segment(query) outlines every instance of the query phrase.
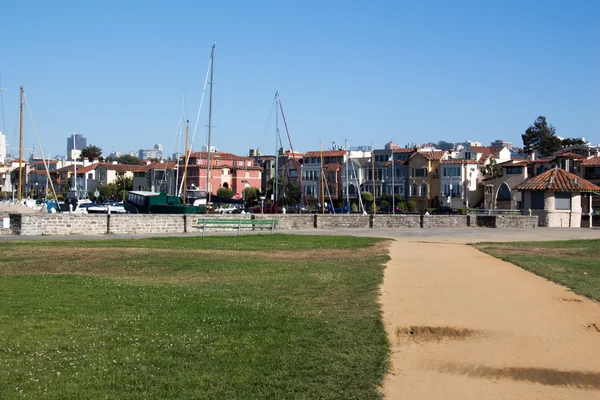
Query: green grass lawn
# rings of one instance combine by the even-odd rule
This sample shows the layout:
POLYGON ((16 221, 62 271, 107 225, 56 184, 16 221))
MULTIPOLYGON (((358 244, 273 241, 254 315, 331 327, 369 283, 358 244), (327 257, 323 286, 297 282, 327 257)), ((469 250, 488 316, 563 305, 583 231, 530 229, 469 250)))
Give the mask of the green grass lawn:
POLYGON ((158 398, 199 399, 379 399, 378 389, 387 366, 389 348, 377 300, 387 255, 386 242, 375 238, 274 235, 232 237, 207 237, 82 241, 0 243, 0 398, 154 399, 158 398))
POLYGON ((575 293, 583 295, 600 302, 600 240, 572 240, 570 241, 535 242, 487 243, 473 244, 478 249, 493 256, 517 265, 538 275, 571 288, 575 293))

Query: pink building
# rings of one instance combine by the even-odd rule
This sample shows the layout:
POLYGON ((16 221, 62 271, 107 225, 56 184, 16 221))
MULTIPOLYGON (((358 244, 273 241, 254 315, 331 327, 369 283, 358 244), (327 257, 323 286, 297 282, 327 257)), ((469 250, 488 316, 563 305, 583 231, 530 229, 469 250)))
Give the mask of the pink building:
MULTIPOLYGON (((254 159, 250 157, 238 156, 230 153, 218 152, 212 152, 210 154, 211 188, 211 193, 216 194, 217 190, 222 187, 232 189, 237 197, 242 195, 244 188, 249 187, 261 188, 262 167, 254 165, 254 159)), ((208 152, 195 152, 190 154, 187 170, 187 186, 190 187, 193 185, 201 189, 207 189, 208 161, 208 152)), ((184 158, 180 159, 180 171, 184 170, 184 158)), ((183 175, 182 171, 178 184, 180 184, 183 175)))

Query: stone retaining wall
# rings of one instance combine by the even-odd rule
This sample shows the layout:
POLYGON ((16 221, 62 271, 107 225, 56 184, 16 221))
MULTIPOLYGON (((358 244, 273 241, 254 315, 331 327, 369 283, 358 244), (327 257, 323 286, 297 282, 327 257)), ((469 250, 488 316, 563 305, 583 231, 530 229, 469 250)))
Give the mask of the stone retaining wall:
POLYGON ((314 227, 318 229, 347 228, 371 228, 371 215, 353 214, 315 214, 315 223, 314 227))
POLYGON ((101 235, 107 233, 107 215, 88 215, 66 214, 10 214, 10 223, 13 234, 21 235, 101 235))
MULTIPOLYGON (((285 230, 308 229, 315 228, 315 214, 286 214, 284 215, 277 215, 276 218, 278 221, 277 228, 275 229, 281 230, 285 230)), ((264 214, 253 214, 251 218, 259 220, 269 219, 273 219, 274 215, 264 214)))
MULTIPOLYGON (((282 230, 309 229, 362 228, 442 228, 446 227, 457 228, 469 227, 510 228, 535 228, 538 223, 538 216, 470 215, 437 215, 433 216, 411 215, 315 214, 282 215, 258 214, 196 215, 154 214, 131 214, 123 215, 89 214, 85 215, 67 214, 10 214, 11 233, 19 235, 83 235, 161 233, 197 233, 201 231, 194 226, 201 225, 204 218, 238 220, 260 220, 277 218, 278 222, 277 229, 282 230)), ((237 227, 218 229, 224 231, 237 229, 237 227)))
POLYGON ((534 228, 538 226, 538 217, 536 216, 503 215, 471 215, 471 225, 474 226, 492 228, 534 228))
POLYGON ((427 216, 422 216, 422 228, 465 228, 469 226, 469 219, 467 215, 429 215, 427 216))
POLYGON ((169 214, 125 214, 121 215, 112 214, 101 216, 108 220, 109 233, 112 234, 165 233, 185 233, 185 215, 169 214))
POLYGON ((420 215, 374 215, 372 218, 372 228, 421 228, 421 219, 424 218, 420 215))

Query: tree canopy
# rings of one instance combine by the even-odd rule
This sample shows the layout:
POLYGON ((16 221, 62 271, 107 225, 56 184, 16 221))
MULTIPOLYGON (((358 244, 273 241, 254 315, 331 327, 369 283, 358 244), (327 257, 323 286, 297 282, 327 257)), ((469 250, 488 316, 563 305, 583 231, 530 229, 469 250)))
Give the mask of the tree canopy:
POLYGON ((87 158, 90 162, 94 160, 96 158, 100 159, 102 155, 102 149, 97 146, 91 145, 89 145, 81 150, 81 156, 82 160, 87 158))
POLYGON ((235 194, 232 189, 224 187, 220 187, 217 191, 217 196, 225 198, 232 198, 234 195, 235 194))
POLYGON ((122 164, 135 165, 140 165, 140 160, 138 157, 127 154, 121 156, 117 158, 118 163, 122 164))
POLYGON ((530 154, 536 150, 540 155, 545 156, 549 155, 561 149, 561 140, 555 136, 555 128, 547 123, 545 116, 539 116, 534 123, 534 124, 529 127, 522 136, 525 154, 530 154))

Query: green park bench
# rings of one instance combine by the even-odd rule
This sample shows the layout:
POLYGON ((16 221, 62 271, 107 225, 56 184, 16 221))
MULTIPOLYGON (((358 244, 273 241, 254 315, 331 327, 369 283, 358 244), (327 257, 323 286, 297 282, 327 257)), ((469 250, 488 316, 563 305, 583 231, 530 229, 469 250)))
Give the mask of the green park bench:
POLYGON ((205 236, 206 231, 209 229, 235 229, 239 235, 242 229, 254 230, 261 229, 259 230, 268 229, 273 233, 278 221, 274 219, 262 219, 258 220, 250 219, 229 219, 209 218, 205 218, 198 221, 199 225, 193 227, 202 230, 202 236, 205 236))

